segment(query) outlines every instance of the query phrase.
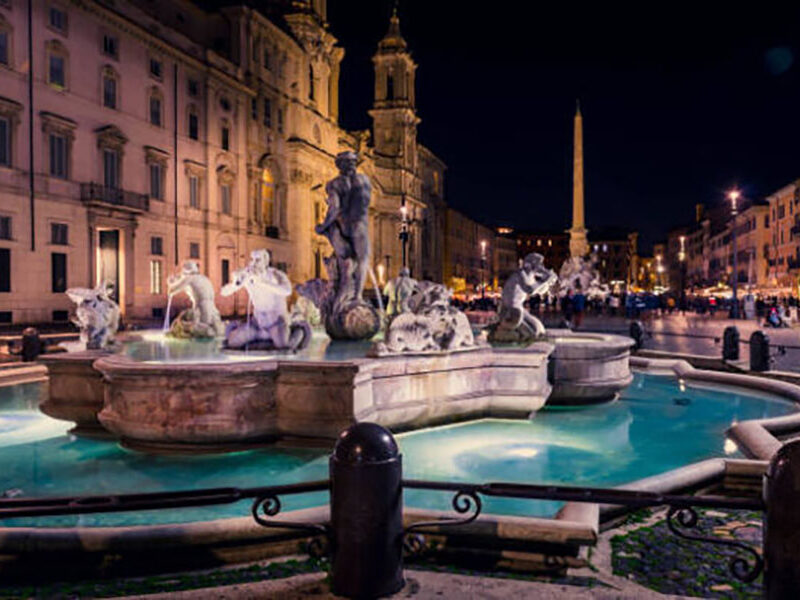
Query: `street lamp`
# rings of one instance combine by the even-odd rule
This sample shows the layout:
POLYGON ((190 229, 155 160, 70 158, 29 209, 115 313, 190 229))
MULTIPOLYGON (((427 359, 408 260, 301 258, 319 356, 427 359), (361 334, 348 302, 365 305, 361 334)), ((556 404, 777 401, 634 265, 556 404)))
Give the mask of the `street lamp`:
POLYGON ((481 248, 481 296, 483 300, 485 297, 485 290, 486 284, 484 280, 485 279, 486 249, 487 244, 486 240, 481 240, 480 244, 481 248))
POLYGON ((738 268, 736 218, 738 213, 737 201, 740 196, 740 192, 735 189, 727 193, 731 203, 732 227, 733 272, 732 277, 732 297, 731 318, 738 319, 739 317, 738 294, 737 296, 738 286, 738 268))
POLYGON ((408 210, 405 203, 400 207, 401 219, 399 239, 401 240, 402 248, 402 266, 405 270, 407 266, 407 244, 409 237, 409 225, 408 210))
POLYGON ((679 238, 680 246, 680 250, 678 256, 680 263, 681 284, 680 299, 680 310, 685 312, 686 306, 685 282, 686 276, 686 257, 685 244, 686 236, 682 234, 679 238))

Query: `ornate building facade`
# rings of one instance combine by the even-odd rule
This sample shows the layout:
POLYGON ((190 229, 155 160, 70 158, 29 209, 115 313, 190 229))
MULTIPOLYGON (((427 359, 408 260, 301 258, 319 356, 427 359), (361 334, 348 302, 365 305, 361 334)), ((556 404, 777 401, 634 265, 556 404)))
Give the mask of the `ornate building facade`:
MULTIPOLYGON (((277 266, 287 271, 294 282, 326 275, 322 260, 331 250, 314 228, 326 213, 324 184, 337 174, 333 159, 340 150, 359 150, 363 160, 360 169, 374 182, 370 214, 374 268, 382 280, 394 276, 401 266, 400 217, 403 205, 409 221, 408 263, 414 275, 442 279, 445 164, 418 142, 414 78, 416 65, 402 37, 396 13, 374 57, 373 132, 347 132, 338 125, 339 69, 344 52, 328 29, 325 0, 264 1, 260 11, 237 5, 206 12, 187 0, 163 0, 157 3, 83 0, 33 0, 31 30, 25 1, 0 1, 0 322, 35 322, 66 319, 71 304, 62 292, 72 286, 92 287, 102 279, 112 279, 125 318, 160 318, 166 305, 166 276, 184 260, 196 260, 218 289, 248 260, 251 250, 268 247, 277 266)), ((245 297, 217 298, 223 314, 243 313, 245 297)))

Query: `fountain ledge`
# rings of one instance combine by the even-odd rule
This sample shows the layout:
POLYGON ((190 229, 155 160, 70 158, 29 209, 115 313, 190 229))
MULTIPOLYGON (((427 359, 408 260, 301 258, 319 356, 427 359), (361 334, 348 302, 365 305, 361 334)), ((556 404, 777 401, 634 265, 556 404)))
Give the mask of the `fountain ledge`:
POLYGON ((120 355, 105 356, 93 362, 93 368, 102 375, 105 396, 98 419, 102 426, 133 447, 190 451, 221 449, 226 445, 260 442, 287 437, 334 439, 352 422, 371 421, 399 431, 489 416, 525 418, 542 407, 553 389, 547 379, 548 358, 554 349, 551 343, 539 342, 525 348, 504 349, 485 347, 466 352, 446 352, 334 361, 265 360, 229 363, 140 363, 120 355))

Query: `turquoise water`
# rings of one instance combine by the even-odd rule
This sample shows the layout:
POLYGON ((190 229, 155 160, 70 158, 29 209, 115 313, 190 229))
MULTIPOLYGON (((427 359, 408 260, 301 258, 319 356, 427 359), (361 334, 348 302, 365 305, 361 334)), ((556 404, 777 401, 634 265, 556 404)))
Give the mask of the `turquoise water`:
MULTIPOLYGON (((493 481, 611 486, 629 482, 704 459, 736 452, 724 439, 724 430, 736 421, 777 416, 795 411, 794 404, 750 391, 692 386, 670 377, 636 374, 633 383, 617 402, 571 410, 543 410, 527 421, 488 419, 398 435, 406 478, 449 480, 479 483, 493 481)), ((27 497, 161 491, 211 487, 276 485, 327 478, 327 449, 272 448, 220 455, 190 456, 153 456, 126 450, 114 442, 82 439, 66 434, 71 425, 42 415, 35 409, 45 388, 39 383, 0 388, 0 492, 15 489, 27 497)), ((13 519, 0 523, 6 526, 110 526, 182 522, 248 516, 249 501, 226 506, 40 519, 13 519)), ((492 498, 485 501, 485 512, 531 516, 553 516, 560 503, 492 498)), ((404 495, 407 506, 449 510, 452 495, 411 490, 404 495)), ((285 511, 324 504, 327 492, 282 498, 285 511)))
POLYGON ((321 332, 314 333, 307 347, 297 353, 287 351, 229 350, 222 348, 222 340, 186 340, 167 337, 160 331, 151 330, 132 333, 125 339, 119 352, 138 362, 161 363, 210 363, 273 360, 323 361, 338 361, 364 358, 374 341, 382 340, 382 334, 378 334, 371 340, 349 341, 332 341, 328 336, 321 332))

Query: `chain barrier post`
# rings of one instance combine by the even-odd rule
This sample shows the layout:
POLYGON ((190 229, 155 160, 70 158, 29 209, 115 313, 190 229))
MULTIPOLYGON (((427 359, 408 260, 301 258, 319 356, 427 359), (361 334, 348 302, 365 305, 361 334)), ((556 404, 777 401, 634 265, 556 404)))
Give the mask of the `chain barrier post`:
POLYGON ((739 360, 740 355, 739 350, 740 335, 737 326, 731 325, 726 327, 723 334, 723 345, 722 356, 723 360, 728 360, 732 361, 739 360))
POLYGON ((762 372, 770 370, 769 336, 759 330, 752 333, 749 340, 750 352, 750 371, 762 372))
POLYGON ((392 594, 403 588, 402 550, 403 534, 402 509, 402 459, 395 440, 387 429, 374 423, 362 422, 351 426, 340 435, 329 461, 331 493, 332 590, 334 594, 350 598, 373 598, 392 594))
POLYGON ((764 544, 763 553, 765 562, 764 577, 764 588, 765 598, 772 600, 796 598, 800 587, 800 509, 800 439, 783 445, 772 458, 764 479, 764 498, 766 509, 764 516, 764 544))

